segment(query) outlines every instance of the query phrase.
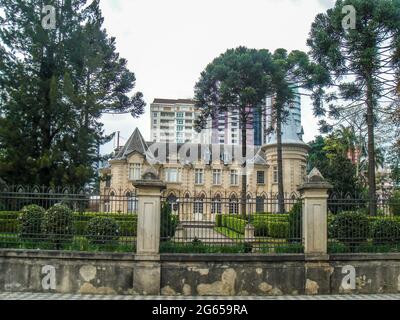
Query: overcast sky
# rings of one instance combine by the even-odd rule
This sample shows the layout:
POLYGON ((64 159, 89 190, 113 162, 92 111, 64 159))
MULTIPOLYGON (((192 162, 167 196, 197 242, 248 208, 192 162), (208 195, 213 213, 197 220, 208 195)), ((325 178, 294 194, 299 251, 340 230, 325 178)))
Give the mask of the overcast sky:
MULTIPOLYGON (((110 36, 116 37, 118 50, 121 56, 128 60, 130 70, 135 73, 137 80, 136 90, 143 92, 146 103, 146 113, 138 119, 133 119, 130 115, 112 116, 103 116, 106 133, 121 131, 122 145, 137 126, 146 140, 150 138, 150 104, 154 98, 192 98, 194 86, 204 68, 216 57, 230 48, 241 46, 260 49, 265 48, 272 51, 278 48, 295 49, 307 51, 306 40, 312 23, 316 15, 333 6, 335 0, 102 0, 101 4, 106 27, 110 36)), ((313 117, 310 100, 303 98, 302 103, 303 124, 305 131, 304 141, 308 142, 318 133, 317 124, 318 120, 313 117)), ((102 153, 112 152, 113 142, 102 147, 102 153)))

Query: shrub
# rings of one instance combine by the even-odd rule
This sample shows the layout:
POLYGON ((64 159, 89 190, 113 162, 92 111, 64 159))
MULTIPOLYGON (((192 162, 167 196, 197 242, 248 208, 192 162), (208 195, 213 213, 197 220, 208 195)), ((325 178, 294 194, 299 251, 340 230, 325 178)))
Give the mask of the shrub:
POLYGON ((389 203, 391 214, 395 215, 396 216, 400 216, 400 190, 396 190, 398 191, 395 191, 391 198, 390 197, 389 203))
POLYGON ((179 217, 175 215, 172 214, 172 210, 170 205, 166 203, 163 203, 161 209, 161 222, 160 220, 161 227, 160 232, 161 240, 167 240, 175 235, 175 232, 177 227, 179 223, 179 217))
POLYGON ((364 214, 359 212, 341 212, 335 216, 331 224, 331 233, 333 233, 339 241, 340 241, 351 246, 364 242, 368 239, 369 231, 369 221, 368 217, 364 214))
POLYGON ((125 220, 115 220, 118 222, 120 229, 120 235, 123 236, 136 236, 137 234, 137 221, 138 223, 137 216, 136 216, 135 215, 133 219, 125 220))
POLYGON ((329 242, 328 245, 328 253, 332 254, 337 253, 347 253, 349 252, 349 248, 344 244, 339 242, 329 242))
POLYGON ((284 246, 279 246, 275 248, 275 253, 281 254, 298 253, 304 253, 304 247, 302 244, 298 243, 294 243, 284 246))
POLYGON ((223 215, 225 216, 222 216, 222 226, 232 230, 240 234, 245 234, 245 228, 248 222, 238 217, 231 216, 227 215, 223 215))
POLYGON ((271 222, 269 223, 268 224, 268 233, 270 237, 275 238, 281 239, 285 239, 288 237, 289 229, 289 223, 287 222, 271 222))
POLYGON ((258 219, 253 222, 253 225, 255 229, 255 236, 258 237, 264 237, 268 236, 268 226, 267 221, 259 219, 258 219))
POLYGON ((302 241, 302 203, 299 201, 294 204, 294 205, 290 211, 288 221, 289 219, 289 228, 288 241, 291 242, 295 242, 302 241))
POLYGON ((18 229, 19 224, 17 220, 15 219, 4 219, 0 218, 0 232, 3 233, 15 233, 18 229))
POLYGON ((96 218, 92 218, 89 222, 87 226, 87 236, 91 244, 102 244, 111 243, 117 241, 119 237, 119 226, 115 219, 102 217, 98 217, 96 218))
POLYGON ((137 220, 138 218, 136 214, 131 214, 127 215, 127 214, 122 215, 106 213, 85 213, 87 212, 78 214, 76 212, 74 215, 74 227, 75 235, 80 235, 84 236, 86 234, 87 226, 88 222, 93 218, 111 218, 115 220, 118 224, 120 228, 120 236, 137 236, 137 220))
POLYGON ((327 220, 328 228, 328 238, 333 239, 337 239, 337 234, 334 228, 335 227, 333 223, 335 216, 332 214, 328 214, 327 220))
POLYGON ((400 239, 400 223, 397 221, 386 219, 380 219, 372 223, 371 232, 372 239, 374 244, 377 245, 396 244, 400 239))
POLYGON ((18 211, 0 211, 0 219, 18 219, 18 218, 20 214, 20 212, 18 211))
POLYGON ((73 214, 71 210, 67 207, 63 205, 56 204, 44 213, 42 228, 44 235, 48 241, 54 243, 56 249, 60 249, 60 245, 71 241, 73 237, 73 214))
POLYGON ((19 235, 21 239, 26 240, 39 240, 43 237, 42 232, 42 223, 45 212, 44 208, 37 205, 30 205, 24 207, 21 211, 21 213, 17 219, 19 223, 18 230, 19 235))
POLYGON ((222 227, 222 214, 217 214, 216 217, 216 227, 222 227))

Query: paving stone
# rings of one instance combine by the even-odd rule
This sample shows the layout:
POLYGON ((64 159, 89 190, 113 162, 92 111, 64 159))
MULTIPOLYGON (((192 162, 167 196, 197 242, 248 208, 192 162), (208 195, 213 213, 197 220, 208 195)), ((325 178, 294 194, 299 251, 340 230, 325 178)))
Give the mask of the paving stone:
POLYGON ((361 295, 340 295, 318 296, 289 296, 253 297, 198 297, 200 296, 192 297, 176 297, 154 296, 136 296, 102 295, 85 295, 41 293, 9 293, 0 293, 0 300, 215 300, 240 300, 244 301, 249 300, 325 300, 400 300, 400 294, 361 295))

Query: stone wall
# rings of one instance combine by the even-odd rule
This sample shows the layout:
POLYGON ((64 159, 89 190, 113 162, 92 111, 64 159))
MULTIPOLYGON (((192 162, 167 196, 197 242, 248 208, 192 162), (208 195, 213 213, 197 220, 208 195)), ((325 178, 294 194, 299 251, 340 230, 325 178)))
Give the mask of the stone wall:
MULTIPOLYGON (((400 293, 400 254, 361 254, 347 255, 332 255, 323 260, 309 260, 303 255, 162 255, 160 263, 161 279, 159 289, 162 295, 192 295, 196 296, 215 295, 219 296, 230 295, 246 296, 251 295, 343 294, 350 293, 370 294, 375 293, 400 293)), ((134 288, 134 272, 140 262, 131 254, 102 254, 55 252, 43 252, 19 250, 0 250, 0 291, 17 292, 44 292, 98 294, 114 294, 129 295, 136 294, 134 288)))

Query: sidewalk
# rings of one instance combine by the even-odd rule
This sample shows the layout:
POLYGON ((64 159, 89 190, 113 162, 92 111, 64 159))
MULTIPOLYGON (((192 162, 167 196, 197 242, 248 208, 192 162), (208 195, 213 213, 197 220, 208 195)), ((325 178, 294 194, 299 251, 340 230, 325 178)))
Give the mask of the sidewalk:
POLYGON ((293 296, 249 297, 172 297, 150 296, 122 296, 114 295, 116 296, 109 295, 105 296, 97 295, 86 295, 64 294, 40 293, 0 293, 0 300, 161 300, 211 300, 239 300, 243 301, 250 300, 264 300, 268 301, 285 300, 362 300, 400 300, 400 294, 365 295, 341 295, 319 296, 293 296))

